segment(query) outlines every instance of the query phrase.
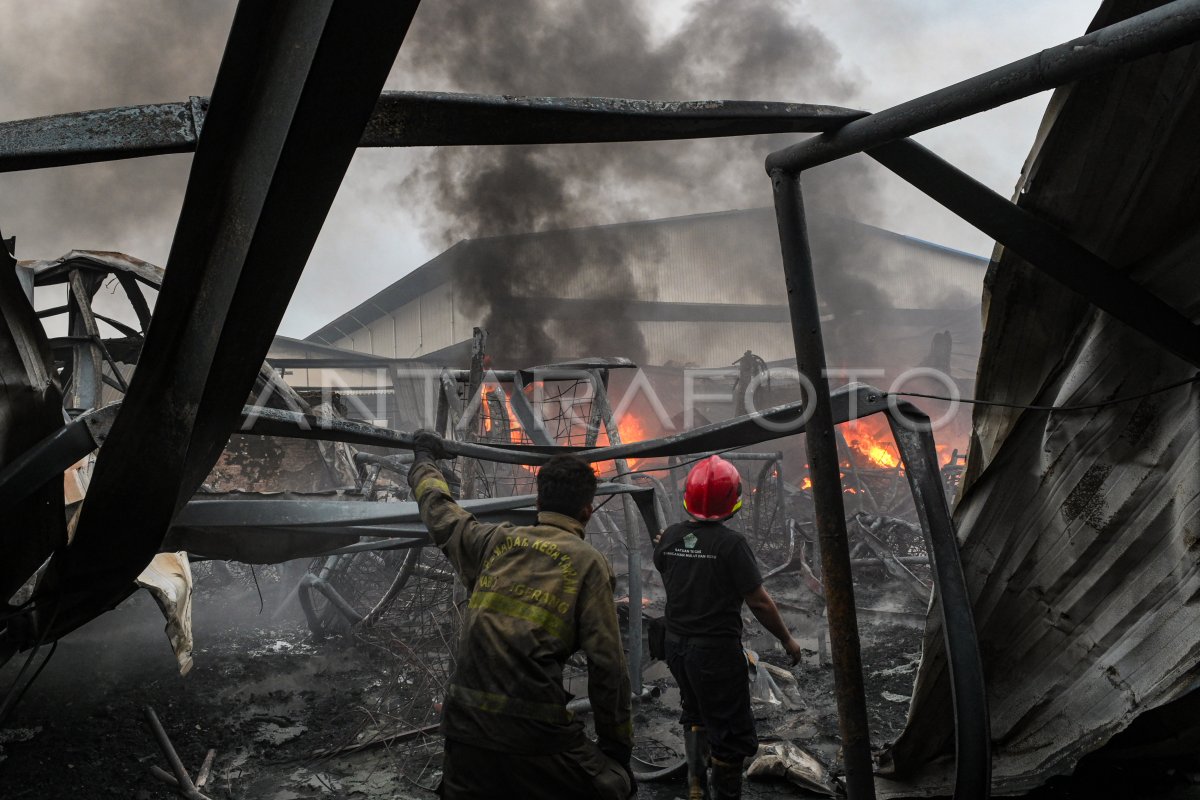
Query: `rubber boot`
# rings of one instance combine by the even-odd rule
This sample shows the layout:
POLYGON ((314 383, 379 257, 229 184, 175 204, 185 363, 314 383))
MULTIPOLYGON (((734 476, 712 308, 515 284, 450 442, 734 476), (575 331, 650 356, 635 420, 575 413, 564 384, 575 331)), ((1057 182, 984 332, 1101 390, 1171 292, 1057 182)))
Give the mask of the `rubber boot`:
POLYGON ((740 800, 742 793, 742 771, 743 765, 741 761, 733 763, 721 761, 715 757, 711 759, 712 775, 713 800, 740 800))
POLYGON ((684 735, 685 753, 688 770, 688 800, 711 800, 708 784, 709 747, 706 729, 700 726, 692 725, 684 725, 684 735))

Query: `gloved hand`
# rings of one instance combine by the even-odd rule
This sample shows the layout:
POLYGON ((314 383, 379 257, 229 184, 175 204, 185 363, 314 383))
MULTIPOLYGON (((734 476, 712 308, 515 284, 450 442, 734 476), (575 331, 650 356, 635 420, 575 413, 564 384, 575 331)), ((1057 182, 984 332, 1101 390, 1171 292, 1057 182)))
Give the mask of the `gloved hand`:
POLYGON ((413 438, 414 442, 413 450, 414 454, 414 467, 427 463, 434 463, 438 460, 447 458, 443 437, 434 432, 426 429, 416 431, 413 438))

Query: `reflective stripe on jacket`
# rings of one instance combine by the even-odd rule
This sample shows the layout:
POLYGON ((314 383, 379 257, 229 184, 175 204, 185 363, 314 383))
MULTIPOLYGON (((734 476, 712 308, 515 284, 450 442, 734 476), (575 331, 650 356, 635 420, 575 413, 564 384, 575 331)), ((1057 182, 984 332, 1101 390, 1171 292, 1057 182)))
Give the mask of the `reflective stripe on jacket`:
POLYGON ((481 523, 453 501, 444 478, 434 465, 423 463, 408 473, 424 522, 470 592, 457 653, 455 671, 444 702, 442 732, 448 738, 486 748, 530 754, 563 752, 584 737, 582 723, 565 709, 569 697, 562 684, 563 663, 575 652, 583 649, 588 661, 588 690, 598 737, 628 746, 632 745, 630 683, 613 600, 615 579, 605 558, 584 540, 583 524, 558 513, 541 512, 536 526, 481 523))

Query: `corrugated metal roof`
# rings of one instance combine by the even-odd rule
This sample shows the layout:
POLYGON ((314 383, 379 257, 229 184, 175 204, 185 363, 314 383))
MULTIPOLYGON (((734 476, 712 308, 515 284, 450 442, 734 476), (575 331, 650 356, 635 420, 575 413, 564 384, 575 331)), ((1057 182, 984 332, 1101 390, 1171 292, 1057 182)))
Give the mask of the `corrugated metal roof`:
MULTIPOLYGON (((964 568, 973 596, 990 698, 995 791, 1021 792, 1072 768, 1081 756, 1100 747, 1142 713, 1191 691, 1200 659, 1200 390, 1195 383, 1135 401, 1072 414, 977 407, 968 483, 956 510, 964 568)), ((1056 93, 1042 139, 1031 160, 1019 203, 1058 226, 1193 319, 1200 310, 1200 163, 1195 150, 1200 134, 1200 48, 1194 46, 1146 59, 1056 93)), ((977 387, 979 398, 1023 404, 1079 405, 1130 396, 1192 376, 1196 371, 1004 251, 988 271, 984 344, 977 387)), ((912 796, 915 789, 948 794, 952 725, 939 618, 930 618, 908 726, 892 750, 896 767, 910 776, 883 795, 912 796)), ((1109 0, 1093 24, 1094 28, 1160 4, 1109 0)))

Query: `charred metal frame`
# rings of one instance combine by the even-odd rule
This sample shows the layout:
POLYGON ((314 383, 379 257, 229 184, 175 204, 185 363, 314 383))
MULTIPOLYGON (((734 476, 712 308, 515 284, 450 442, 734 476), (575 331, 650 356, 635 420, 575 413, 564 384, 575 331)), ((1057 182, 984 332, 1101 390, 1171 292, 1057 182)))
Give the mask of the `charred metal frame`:
MULTIPOLYGON (((775 189, 775 205, 799 368, 814 390, 815 407, 808 433, 812 480, 834 647, 834 665, 845 754, 848 792, 853 800, 875 798, 863 689, 844 515, 828 397, 821 332, 800 180, 802 170, 863 151, 1057 280, 1186 360, 1200 366, 1200 341, 1194 324, 1064 234, 969 178, 904 137, 1128 62, 1200 39, 1200 1, 1178 0, 1003 67, 846 125, 837 131, 768 155, 766 167, 775 189)), ((940 530, 944 490, 917 486, 912 462, 936 465, 936 452, 893 423, 893 431, 907 469, 929 545, 944 624, 955 713, 956 753, 955 798, 986 798, 990 792, 990 727, 971 604, 959 561, 953 530, 940 530)))
POLYGON ((802 195, 798 175, 775 170, 772 177, 783 264, 799 372, 807 381, 805 391, 811 416, 805 432, 828 621, 848 795, 852 798, 874 798, 874 783, 859 640, 838 452, 831 401, 826 380, 826 362, 802 195))
MULTIPOLYGON (((619 142, 834 130, 866 113, 832 106, 752 101, 712 101, 670 102, 609 98, 504 97, 454 93, 389 91, 381 93, 359 141, 359 147, 380 147, 619 142)), ((211 103, 207 97, 191 97, 187 101, 97 110, 0 123, 0 173, 195 151, 211 103)))
MULTIPOLYGON (((809 436, 827 591, 852 599, 833 425, 886 408, 882 394, 858 387, 831 394, 820 369, 824 361, 799 184, 803 169, 863 151, 1060 282, 1193 364, 1200 364, 1196 326, 1056 229, 989 191, 904 137, 1200 39, 1200 0, 1176 1, 878 114, 821 106, 750 103, 674 103, 576 98, 497 98, 429 93, 383 93, 379 91, 417 4, 267 0, 240 4, 211 100, 98 111, 0 124, 0 172, 197 150, 157 312, 121 410, 97 409, 60 429, 61 399, 45 377, 48 345, 30 311, 13 302, 19 282, 1 275, 0 376, 11 390, 0 410, 9 432, 0 441, 0 505, 53 542, 52 583, 41 585, 28 609, 5 609, 4 623, 20 612, 23 624, 0 631, 0 658, 76 628, 130 591, 133 576, 157 547, 242 414, 255 433, 411 448, 408 434, 293 412, 241 407, 355 147, 653 140, 803 131, 826 134, 770 155, 766 164, 774 186, 798 360, 813 388, 809 436), (61 525, 61 499, 47 479, 106 438, 71 547, 61 525), (131 490, 147 513, 131 528, 127 513, 131 490)), ((891 422, 929 543, 950 661, 957 733, 956 797, 986 797, 990 788, 987 711, 970 606, 929 431, 899 425, 893 408, 891 422)), ((852 609, 840 604, 834 636, 840 638, 839 695, 851 800, 874 796, 852 609)), ((799 408, 783 407, 683 435, 586 451, 589 460, 680 455, 766 441, 781 435, 760 427, 759 420, 797 420, 799 408)), ((546 443, 508 448, 453 441, 456 454, 514 464, 535 464, 564 449, 546 443)), ((66 342, 94 372, 104 352, 74 337, 66 342)), ((88 286, 71 285, 81 327, 72 337, 92 336, 84 309, 88 286)), ((652 500, 635 493, 646 521, 654 518, 652 500)), ((439 408, 440 422, 455 409, 439 408)))
MULTIPOLYGON (((994 193, 906 138, 915 133, 1110 69, 1125 62, 1200 40, 1200 1, 1177 0, 1037 54, 890 109, 852 122, 835 132, 816 137, 771 154, 764 165, 772 181, 798 364, 812 390, 814 406, 807 437, 827 599, 849 796, 853 800, 875 797, 844 515, 831 416, 812 259, 808 243, 800 176, 803 170, 863 151, 1064 285, 1187 361, 1200 366, 1200 337, 1191 321, 1049 224, 994 193)), ((892 419, 892 427, 928 539, 948 656, 956 723, 956 798, 988 797, 990 793, 990 731, 982 670, 971 606, 942 487, 920 486, 914 475, 936 469, 936 450, 892 419)))
POLYGON ((51 566, 61 586, 85 587, 64 595, 51 635, 69 631, 129 592, 129 582, 162 540, 163 531, 208 472, 232 429, 356 146, 417 5, 415 1, 381 4, 326 0, 314 3, 264 2, 239 4, 218 75, 202 141, 198 146, 153 323, 107 447, 101 449, 72 543, 51 566), (133 503, 143 511, 132 519, 127 511, 133 503))
POLYGON ((68 413, 80 413, 101 406, 103 388, 106 384, 123 394, 128 391, 128 384, 117 362, 131 364, 136 361, 151 320, 150 307, 138 284, 142 284, 157 290, 161 288, 162 270, 150 264, 112 254, 75 251, 58 261, 32 264, 34 287, 65 284, 68 290, 67 304, 36 312, 40 319, 67 314, 69 335, 49 340, 56 363, 62 366, 59 378, 66 393, 65 406, 68 413), (118 281, 138 320, 138 329, 98 313, 92 307, 93 300, 102 283, 109 275, 118 281), (120 333, 122 337, 106 339, 102 337, 98 322, 104 322, 120 333))

